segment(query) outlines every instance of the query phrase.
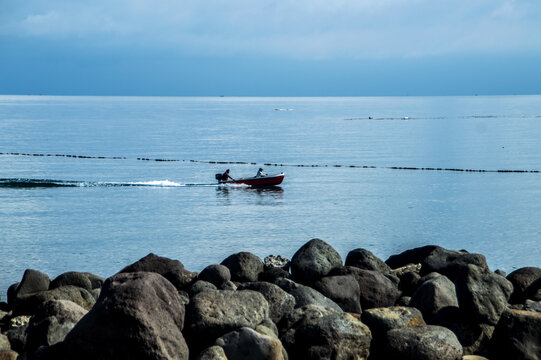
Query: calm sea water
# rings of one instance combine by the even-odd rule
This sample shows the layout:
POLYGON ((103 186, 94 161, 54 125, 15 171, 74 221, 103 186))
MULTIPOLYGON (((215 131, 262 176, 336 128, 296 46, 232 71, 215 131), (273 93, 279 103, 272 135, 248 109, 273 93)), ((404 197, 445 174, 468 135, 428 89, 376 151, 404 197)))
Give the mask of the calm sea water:
POLYGON ((345 258, 348 251, 362 246, 383 259, 409 248, 430 244, 485 254, 490 266, 508 271, 524 266, 541 266, 541 173, 520 173, 396 170, 391 167, 446 168, 482 170, 541 170, 541 96, 478 97, 279 98, 66 97, 0 96, 0 221, 0 288, 1 294, 30 267, 47 273, 52 277, 66 271, 89 271, 106 277, 151 252, 182 261, 189 270, 197 271, 235 252, 250 251, 263 258, 271 253, 290 257, 303 244, 315 236, 329 242, 345 258), (232 177, 254 175, 261 165, 269 173, 285 172, 287 178, 279 189, 257 190, 239 186, 214 186, 214 174, 230 167, 232 177), (16 186, 18 181, 31 181, 58 186, 16 186), (212 162, 244 162, 249 164, 217 164, 212 162), (88 156, 93 158, 69 157, 56 155, 88 156))

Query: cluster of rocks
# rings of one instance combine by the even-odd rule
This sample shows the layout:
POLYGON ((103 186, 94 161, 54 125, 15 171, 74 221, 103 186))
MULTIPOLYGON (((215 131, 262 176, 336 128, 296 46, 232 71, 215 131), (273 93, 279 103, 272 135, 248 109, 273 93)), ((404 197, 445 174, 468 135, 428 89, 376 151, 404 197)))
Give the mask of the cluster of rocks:
POLYGON ((88 273, 68 272, 52 280, 45 274, 35 270, 26 270, 20 282, 12 285, 8 290, 7 303, 0 304, 0 359, 185 359, 274 360, 297 359, 417 359, 421 360, 490 359, 541 359, 541 268, 528 267, 519 269, 506 276, 501 271, 491 272, 482 255, 430 246, 413 249, 391 257, 384 262, 365 249, 355 249, 348 254, 345 262, 330 245, 314 238, 299 249, 290 260, 279 256, 269 256, 264 261, 249 252, 234 253, 219 264, 210 265, 199 273, 186 270, 180 261, 150 254, 107 279, 88 273))

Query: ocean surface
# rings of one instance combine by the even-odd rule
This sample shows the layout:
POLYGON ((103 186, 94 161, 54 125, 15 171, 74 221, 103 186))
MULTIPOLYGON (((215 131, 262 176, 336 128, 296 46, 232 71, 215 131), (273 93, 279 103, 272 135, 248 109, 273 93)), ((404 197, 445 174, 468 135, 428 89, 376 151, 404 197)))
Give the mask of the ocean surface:
POLYGON ((541 96, 302 98, 233 98, 0 96, 0 295, 4 301, 7 286, 20 280, 26 268, 36 269, 54 277, 66 271, 88 271, 106 277, 151 252, 181 261, 188 270, 197 271, 236 252, 249 251, 261 257, 276 253, 290 258, 299 247, 312 238, 320 238, 331 244, 344 258, 350 250, 363 247, 383 259, 410 248, 430 244, 484 254, 491 268, 509 271, 525 266, 541 266, 541 96), (268 173, 286 172, 283 184, 276 189, 253 189, 243 186, 216 186, 214 174, 230 168, 232 177, 254 176, 260 166, 268 173))

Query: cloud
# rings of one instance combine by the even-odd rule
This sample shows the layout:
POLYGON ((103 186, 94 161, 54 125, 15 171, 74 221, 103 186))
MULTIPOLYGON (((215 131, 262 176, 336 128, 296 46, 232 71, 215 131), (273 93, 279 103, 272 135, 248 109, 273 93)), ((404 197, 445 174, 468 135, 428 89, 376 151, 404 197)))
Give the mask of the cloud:
POLYGON ((152 0, 82 1, 54 0, 46 1, 30 0, 21 5, 15 0, 6 0, 9 4, 6 12, 0 19, 5 23, 0 29, 2 36, 26 36, 61 39, 68 43, 73 39, 82 39, 91 46, 117 46, 158 47, 179 53, 206 56, 229 55, 246 55, 325 59, 336 58, 358 59, 408 57, 474 52, 541 51, 541 24, 535 16, 541 12, 541 3, 533 1, 493 0, 464 1, 402 0, 227 0, 152 0))

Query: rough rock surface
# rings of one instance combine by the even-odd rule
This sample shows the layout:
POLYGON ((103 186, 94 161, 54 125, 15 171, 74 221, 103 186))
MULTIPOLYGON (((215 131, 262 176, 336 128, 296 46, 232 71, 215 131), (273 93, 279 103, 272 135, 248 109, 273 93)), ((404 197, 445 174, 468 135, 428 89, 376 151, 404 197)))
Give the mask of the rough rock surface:
POLYGON ((524 294, 524 298, 527 302, 528 300, 535 301, 541 301, 541 278, 534 281, 525 289, 524 294))
POLYGON ((232 281, 245 282, 251 282, 258 281, 259 274, 263 272, 264 265, 261 259, 255 255, 249 252, 241 252, 231 255, 223 260, 221 264, 227 267, 230 272, 232 281))
POLYGON ((503 314, 494 332, 493 339, 493 348, 491 360, 505 360, 509 359, 518 360, 541 360, 541 313, 517 310, 506 310, 503 314))
POLYGON ((315 359, 355 359, 364 360, 368 358, 372 336, 368 327, 348 313, 332 313, 304 323, 297 328, 294 335, 295 341, 293 347, 288 349, 289 354, 292 359, 300 359, 304 358, 315 359))
POLYGON ((511 273, 506 277, 513 285, 514 290, 509 301, 512 304, 523 304, 525 299, 524 298, 524 291, 536 280, 541 278, 541 268, 533 267, 524 267, 516 270, 511 273))
POLYGON ((444 308, 449 307, 458 307, 458 301, 455 286, 453 282, 443 275, 441 275, 424 282, 414 293, 410 301, 410 306, 417 308, 422 312, 424 318, 428 321, 444 308))
POLYGON ((30 321, 27 332, 27 352, 31 354, 35 352, 40 346, 49 346, 61 342, 77 323, 88 311, 84 309, 80 306, 68 300, 49 300, 39 306, 35 314, 30 321))
POLYGON ((22 296, 17 298, 14 308, 14 313, 19 314, 32 314, 40 304, 50 300, 68 300, 77 304, 87 310, 90 310, 94 305, 96 301, 90 292, 82 288, 70 285, 68 285, 49 290, 35 293, 22 296))
POLYGON ((460 360, 462 356, 462 347, 458 340, 452 331, 443 327, 428 325, 423 327, 407 328, 402 328, 391 330, 386 334, 385 347, 385 353, 386 359, 395 359, 436 360, 460 360))
POLYGON ((209 346, 217 338, 227 333, 243 327, 255 328, 259 324, 269 317, 269 307, 268 303, 262 294, 258 292, 249 290, 240 291, 220 290, 210 292, 202 292, 194 296, 188 306, 186 320, 186 332, 190 346, 194 345, 196 349, 203 349, 209 346))
POLYGON ((474 254, 463 251, 457 251, 449 250, 439 247, 437 247, 426 257, 421 262, 421 275, 436 272, 445 275, 449 278, 454 281, 457 272, 461 267, 469 265, 474 265, 484 270, 488 270, 488 266, 486 262, 486 258, 480 254, 474 254))
POLYGON ((265 297, 269 305, 269 315, 271 320, 277 323, 281 320, 284 315, 290 313, 295 307, 296 302, 294 297, 282 289, 277 285, 265 282, 253 282, 249 283, 245 283, 240 285, 237 290, 251 290, 259 292, 265 297))
POLYGON ((360 294, 360 287, 355 277, 351 275, 344 275, 340 276, 325 276, 314 284, 314 288, 338 304, 345 312, 361 313, 360 294))
POLYGON ((21 281, 16 288, 14 292, 14 297, 17 298, 27 295, 42 291, 49 290, 50 280, 47 274, 31 269, 27 269, 24 273, 21 281))
POLYGON ((400 295, 396 284, 380 272, 371 270, 365 270, 353 267, 344 267, 336 271, 332 271, 332 275, 353 275, 356 279, 360 288, 360 297, 361 307, 363 310, 371 308, 394 306, 400 295))
POLYGON ((59 287, 64 286, 70 285, 82 288, 90 292, 93 288, 92 283, 89 278, 85 274, 78 272, 67 272, 60 275, 53 280, 50 284, 49 289, 54 289, 59 287))
POLYGON ((318 239, 312 239, 301 247, 293 256, 291 262, 291 272, 294 279, 300 282, 310 284, 329 274, 333 270, 342 267, 342 259, 336 250, 322 240, 318 239))
POLYGON ((306 305, 315 305, 323 307, 327 307, 332 309, 336 311, 342 312, 341 307, 333 301, 322 294, 313 288, 296 283, 290 280, 284 279, 277 279, 276 284, 285 291, 292 295, 295 299, 296 304, 295 305, 296 308, 302 307, 306 305))
POLYGON ((416 264, 420 263, 435 249, 440 248, 439 246, 433 245, 427 245, 425 246, 407 250, 399 254, 391 256, 384 262, 393 269, 397 269, 411 264, 416 264))
POLYGON ((351 266, 367 270, 373 270, 378 271, 384 273, 390 273, 391 269, 385 262, 378 258, 370 251, 362 248, 358 248, 349 252, 346 258, 345 262, 345 266, 351 266))
POLYGON ((200 272, 198 276, 198 280, 201 280, 209 282, 213 284, 217 287, 220 288, 227 282, 231 280, 231 274, 228 268, 223 265, 214 264, 206 267, 200 272))
POLYGON ((53 347, 53 354, 60 358, 87 359, 188 359, 188 349, 181 331, 183 327, 185 309, 175 287, 159 274, 147 272, 137 272, 133 273, 120 273, 106 280, 99 299, 94 307, 75 327, 67 336, 64 342, 53 347))
POLYGON ((507 302, 513 290, 512 284, 503 277, 473 265, 462 266, 455 282, 460 308, 466 311, 471 317, 479 322, 491 325, 495 325, 508 304, 507 302))
POLYGON ((216 340, 216 345, 222 347, 228 359, 233 360, 287 360, 287 354, 281 344, 280 340, 269 336, 263 335, 248 327, 242 327, 242 328, 226 334, 216 340))
POLYGON ((228 360, 224 351, 222 347, 215 345, 208 348, 203 351, 197 356, 196 360, 228 360))

